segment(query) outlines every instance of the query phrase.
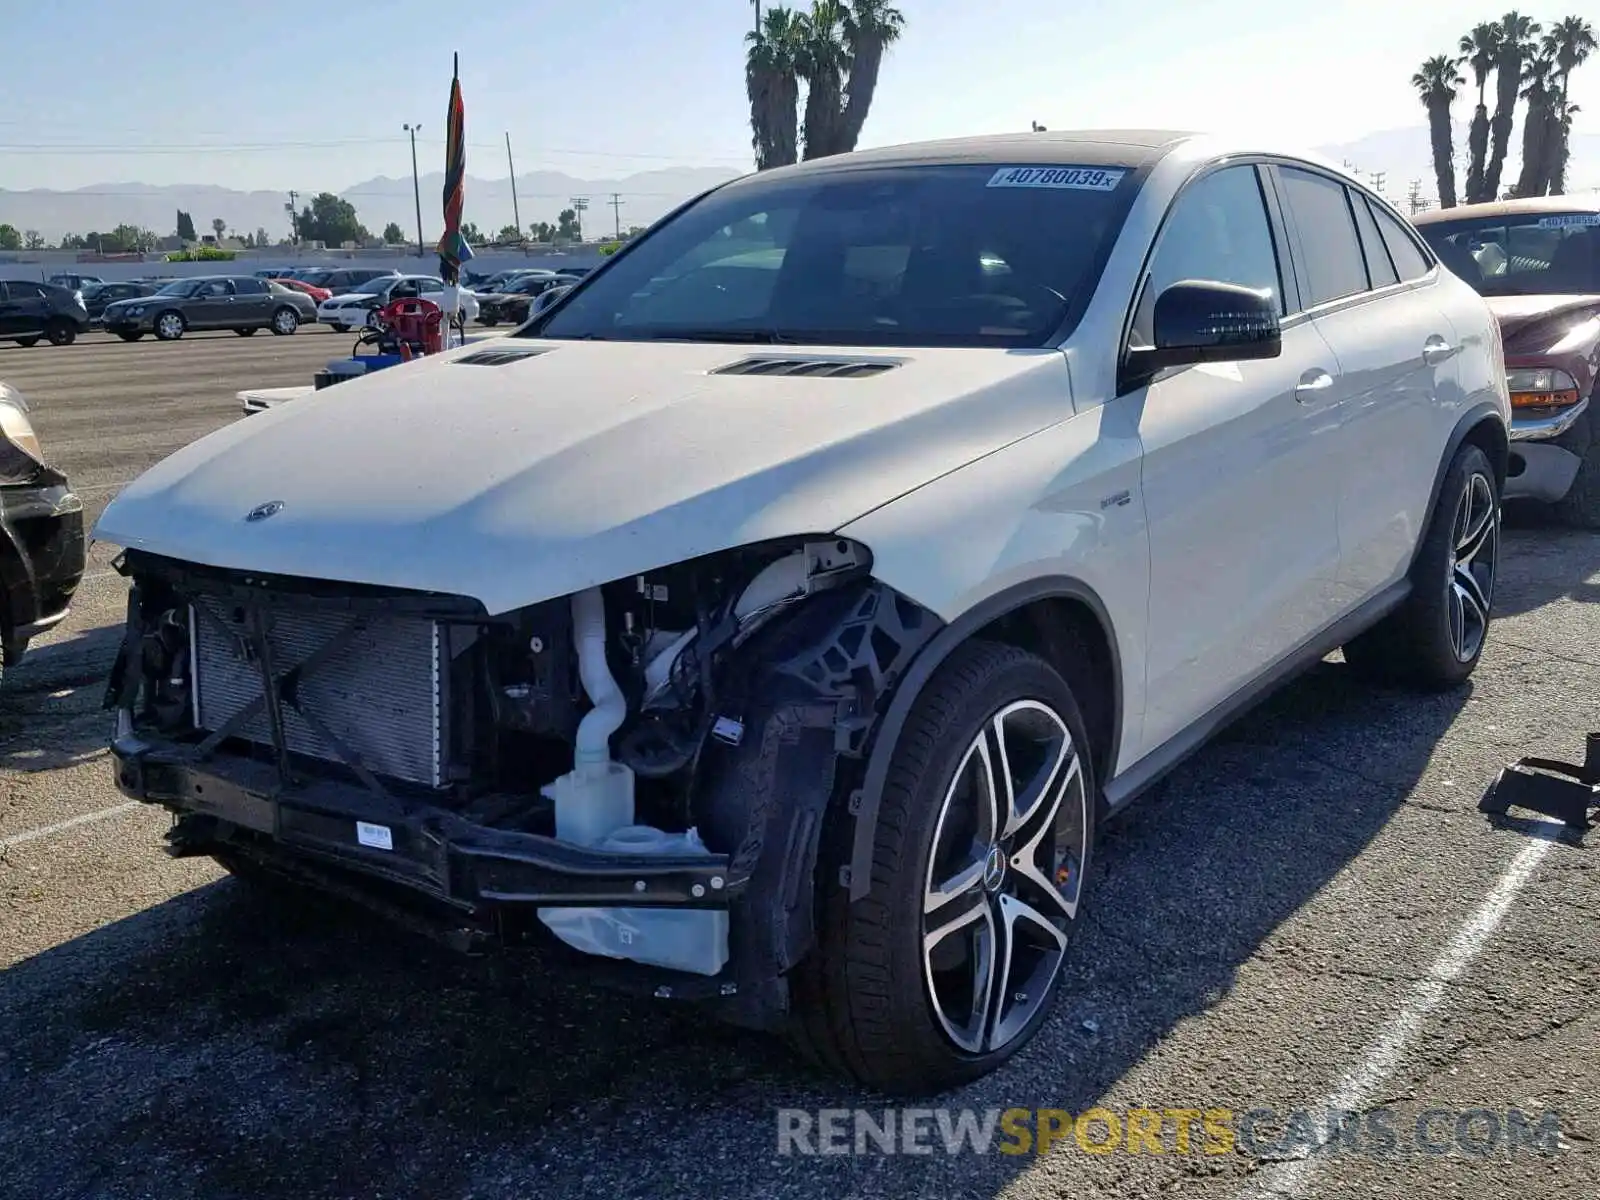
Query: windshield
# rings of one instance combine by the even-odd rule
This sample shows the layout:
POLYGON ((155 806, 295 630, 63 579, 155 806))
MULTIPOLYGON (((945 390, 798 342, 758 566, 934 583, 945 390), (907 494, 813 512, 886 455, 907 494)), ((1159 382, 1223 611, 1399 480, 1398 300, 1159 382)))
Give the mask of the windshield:
POLYGON ((1446 266, 1486 296, 1600 293, 1600 212, 1559 214, 1535 213, 1424 224, 1418 229, 1446 266))
POLYGON ((315 286, 320 286, 333 272, 328 269, 313 269, 296 273, 294 277, 300 281, 315 286))
POLYGON ((1137 182, 1122 168, 1029 167, 990 163, 847 169, 746 181, 717 190, 632 245, 520 336, 633 340, 671 339, 914 346, 1040 346, 1050 340, 1091 291, 1137 182))
POLYGON ((186 296, 190 294, 205 281, 198 279, 183 279, 170 282, 161 287, 156 294, 167 296, 186 296))

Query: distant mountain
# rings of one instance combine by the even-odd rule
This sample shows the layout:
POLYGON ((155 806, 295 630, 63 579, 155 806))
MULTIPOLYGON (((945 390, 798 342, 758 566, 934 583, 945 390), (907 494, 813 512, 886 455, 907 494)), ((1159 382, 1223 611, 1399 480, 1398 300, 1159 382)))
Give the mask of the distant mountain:
MULTIPOLYGON (((1348 162, 1365 180, 1377 173, 1385 174, 1383 188, 1391 200, 1403 200, 1413 180, 1421 180, 1423 195, 1432 201, 1437 199, 1430 138, 1425 125, 1371 133, 1353 141, 1315 148, 1317 152, 1337 162, 1348 162)), ((1568 191, 1600 189, 1600 134, 1575 132, 1572 139, 1568 191)), ((1514 128, 1511 147, 1502 170, 1502 189, 1515 182, 1520 169, 1521 123, 1514 128)), ((1458 122, 1454 140, 1458 197, 1464 185, 1466 173, 1468 126, 1458 122)))
MULTIPOLYGON (((165 235, 173 232, 178 208, 190 212, 200 232, 209 232, 212 219, 221 218, 240 236, 264 227, 272 236, 288 236, 287 191, 241 191, 209 185, 188 184, 157 186, 136 182, 98 184, 70 191, 0 189, 0 221, 22 230, 36 230, 53 243, 66 234, 109 230, 126 221, 165 235)), ((738 174, 722 168, 667 168, 606 180, 586 180, 557 172, 533 171, 517 177, 517 205, 524 228, 538 221, 553 221, 574 197, 588 197, 585 230, 611 232, 619 216, 622 227, 648 224, 683 201, 738 174), (620 213, 612 211, 611 194, 621 197, 620 213)), ((351 202, 368 229, 377 234, 392 220, 414 237, 416 214, 412 179, 379 177, 357 184, 340 194, 351 202)), ((464 217, 489 235, 513 221, 512 194, 509 179, 485 180, 467 176, 464 217)), ((435 171, 420 177, 424 231, 429 240, 438 237, 443 176, 435 171)), ((303 208, 311 197, 302 191, 296 203, 303 208)))

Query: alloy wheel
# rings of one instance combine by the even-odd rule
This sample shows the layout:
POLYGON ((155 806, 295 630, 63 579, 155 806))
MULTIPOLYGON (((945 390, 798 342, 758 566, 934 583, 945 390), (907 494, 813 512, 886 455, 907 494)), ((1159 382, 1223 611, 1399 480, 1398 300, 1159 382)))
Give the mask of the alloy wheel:
POLYGON ((158 321, 158 331, 164 339, 175 339, 181 336, 184 328, 182 318, 175 313, 165 313, 158 321))
POLYGON ((1025 699, 1005 706, 987 721, 962 755, 937 819, 924 887, 922 929, 923 968, 928 999, 944 1034, 962 1051, 980 1055, 1000 1050, 1025 1032, 1051 996, 1067 948, 1069 928, 1077 913, 1087 855, 1088 799, 1078 751, 1064 718, 1043 702, 1025 699))
POLYGON ((1475 472, 1468 477, 1452 526, 1452 563, 1449 582, 1448 609, 1451 646, 1459 661, 1468 662, 1480 652, 1487 632, 1497 564, 1499 515, 1492 484, 1485 475, 1475 472))
POLYGON ((292 334, 296 329, 299 322, 297 317, 292 310, 285 308, 278 311, 274 317, 273 324, 274 332, 283 335, 292 334))

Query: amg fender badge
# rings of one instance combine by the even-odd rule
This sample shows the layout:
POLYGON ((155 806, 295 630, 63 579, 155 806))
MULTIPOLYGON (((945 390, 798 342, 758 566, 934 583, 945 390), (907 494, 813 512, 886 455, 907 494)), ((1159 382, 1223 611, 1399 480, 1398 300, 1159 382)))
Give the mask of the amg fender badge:
POLYGON ((285 503, 281 500, 273 500, 261 504, 250 510, 245 517, 246 522, 258 522, 269 518, 275 515, 285 507, 285 503))

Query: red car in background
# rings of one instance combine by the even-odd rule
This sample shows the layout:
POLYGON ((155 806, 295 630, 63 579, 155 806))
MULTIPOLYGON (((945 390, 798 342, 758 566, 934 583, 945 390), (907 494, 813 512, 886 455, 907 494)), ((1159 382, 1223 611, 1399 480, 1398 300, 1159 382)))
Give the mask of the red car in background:
POLYGON ((327 299, 333 294, 330 290, 290 277, 278 277, 273 281, 285 287, 302 293, 310 297, 318 304, 327 299))
POLYGON ((1600 529, 1600 195, 1543 197, 1485 203, 1426 212, 1412 220, 1443 263, 1484 296, 1500 325, 1513 412, 1508 470, 1503 496, 1550 502, 1564 522, 1583 528, 1600 529))

